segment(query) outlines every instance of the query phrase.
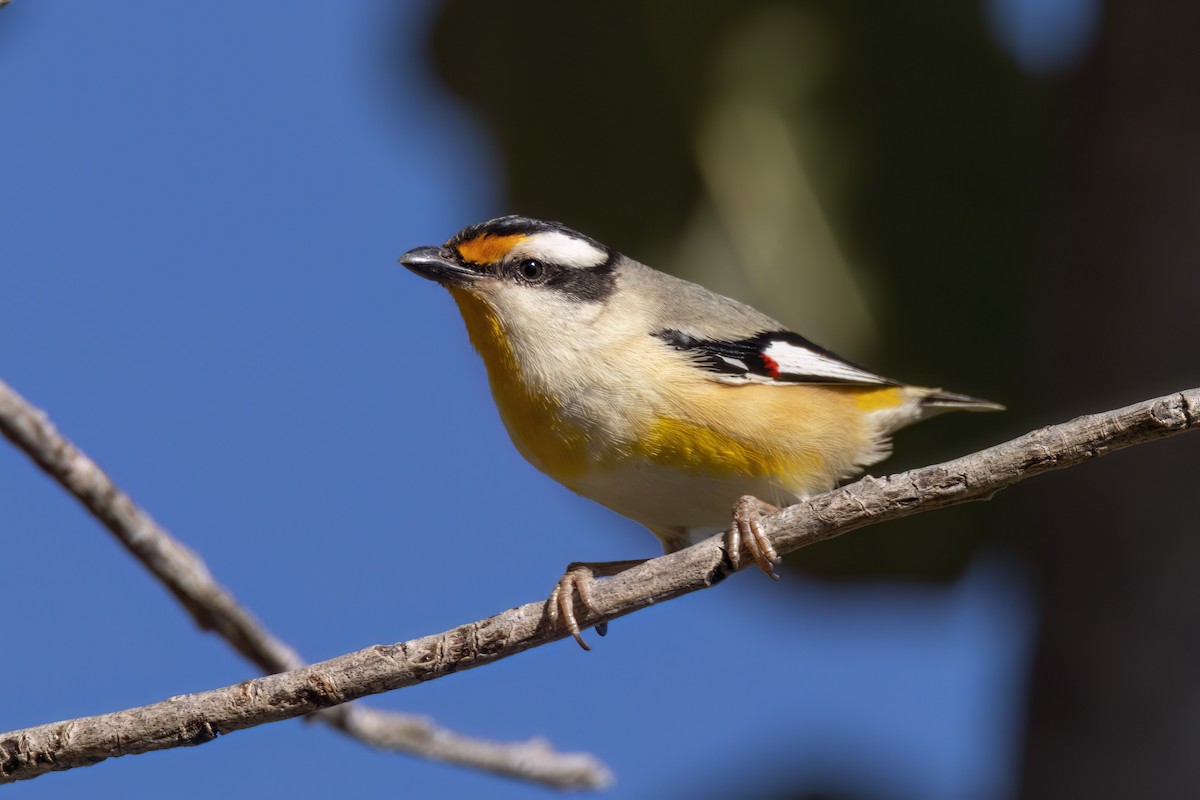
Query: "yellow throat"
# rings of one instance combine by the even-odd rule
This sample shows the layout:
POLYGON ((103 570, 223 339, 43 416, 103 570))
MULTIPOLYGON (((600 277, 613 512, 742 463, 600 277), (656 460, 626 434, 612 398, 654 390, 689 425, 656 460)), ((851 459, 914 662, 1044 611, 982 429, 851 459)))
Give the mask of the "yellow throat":
POLYGON ((559 480, 568 479, 583 472, 587 465, 586 441, 582 433, 564 423, 558 412, 558 404, 551 398, 533 391, 528 385, 500 320, 486 302, 468 290, 457 287, 449 287, 465 323, 471 343, 479 353, 486 367, 493 396, 502 419, 516 447, 534 466, 559 480))

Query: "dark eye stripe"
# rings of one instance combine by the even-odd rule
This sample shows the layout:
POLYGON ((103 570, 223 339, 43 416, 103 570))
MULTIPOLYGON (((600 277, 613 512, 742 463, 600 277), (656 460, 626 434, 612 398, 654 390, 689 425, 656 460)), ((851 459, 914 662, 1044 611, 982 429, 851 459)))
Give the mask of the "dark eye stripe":
POLYGON ((583 302, 601 302, 616 290, 615 260, 611 259, 599 267, 583 268, 561 268, 554 270, 544 285, 569 296, 573 299, 583 302))

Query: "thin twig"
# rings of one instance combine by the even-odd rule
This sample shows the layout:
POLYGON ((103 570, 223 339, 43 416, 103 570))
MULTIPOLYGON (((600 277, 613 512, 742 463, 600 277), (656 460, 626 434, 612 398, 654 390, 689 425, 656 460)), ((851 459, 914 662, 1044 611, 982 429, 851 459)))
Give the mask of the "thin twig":
MULTIPOLYGON (((81 503, 177 598, 202 629, 215 631, 247 659, 268 674, 297 670, 307 664, 294 649, 273 635, 214 578, 201 558, 171 535, 113 483, 98 465, 62 436, 43 413, 0 380, 0 432, 81 503)), ((481 769, 562 788, 604 788, 612 779, 606 767, 589 754, 558 753, 543 741, 504 743, 475 739, 443 729, 424 717, 341 705, 319 713, 316 718, 378 749, 392 750, 481 769)))
MULTIPOLYGON (((544 600, 439 634, 392 645, 378 645, 294 671, 114 713, 54 723, 0 735, 0 782, 31 778, 49 771, 89 765, 105 758, 207 742, 221 734, 308 713, 374 693, 405 687, 485 664, 569 635, 546 624, 544 600)), ((1014 483, 1051 470, 1072 466, 1112 451, 1200 427, 1200 389, 1193 389, 1050 427, 952 461, 883 478, 867 478, 786 509, 763 520, 763 529, 781 554, 868 525, 991 496, 1014 483)), ((584 615, 587 624, 607 621, 720 582, 733 571, 719 535, 681 551, 660 557, 595 585, 593 599, 596 612, 584 615)))

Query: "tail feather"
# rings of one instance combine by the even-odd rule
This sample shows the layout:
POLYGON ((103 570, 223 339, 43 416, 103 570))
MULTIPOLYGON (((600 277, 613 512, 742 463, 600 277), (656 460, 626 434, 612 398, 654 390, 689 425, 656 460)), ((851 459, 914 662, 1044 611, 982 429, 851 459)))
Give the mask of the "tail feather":
POLYGON ((928 394, 923 395, 918 401, 921 408, 926 409, 931 413, 944 410, 993 411, 1002 411, 1007 409, 1005 405, 962 394, 942 391, 943 390, 929 390, 928 394))

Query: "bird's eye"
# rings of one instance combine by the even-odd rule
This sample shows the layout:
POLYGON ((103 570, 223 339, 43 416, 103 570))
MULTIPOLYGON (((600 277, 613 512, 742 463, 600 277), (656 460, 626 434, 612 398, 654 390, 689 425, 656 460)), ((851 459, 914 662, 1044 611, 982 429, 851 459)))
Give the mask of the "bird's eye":
POLYGON ((523 278, 530 281, 535 281, 540 279, 545 275, 546 269, 544 264, 540 260, 534 259, 524 259, 518 265, 518 271, 523 278))

